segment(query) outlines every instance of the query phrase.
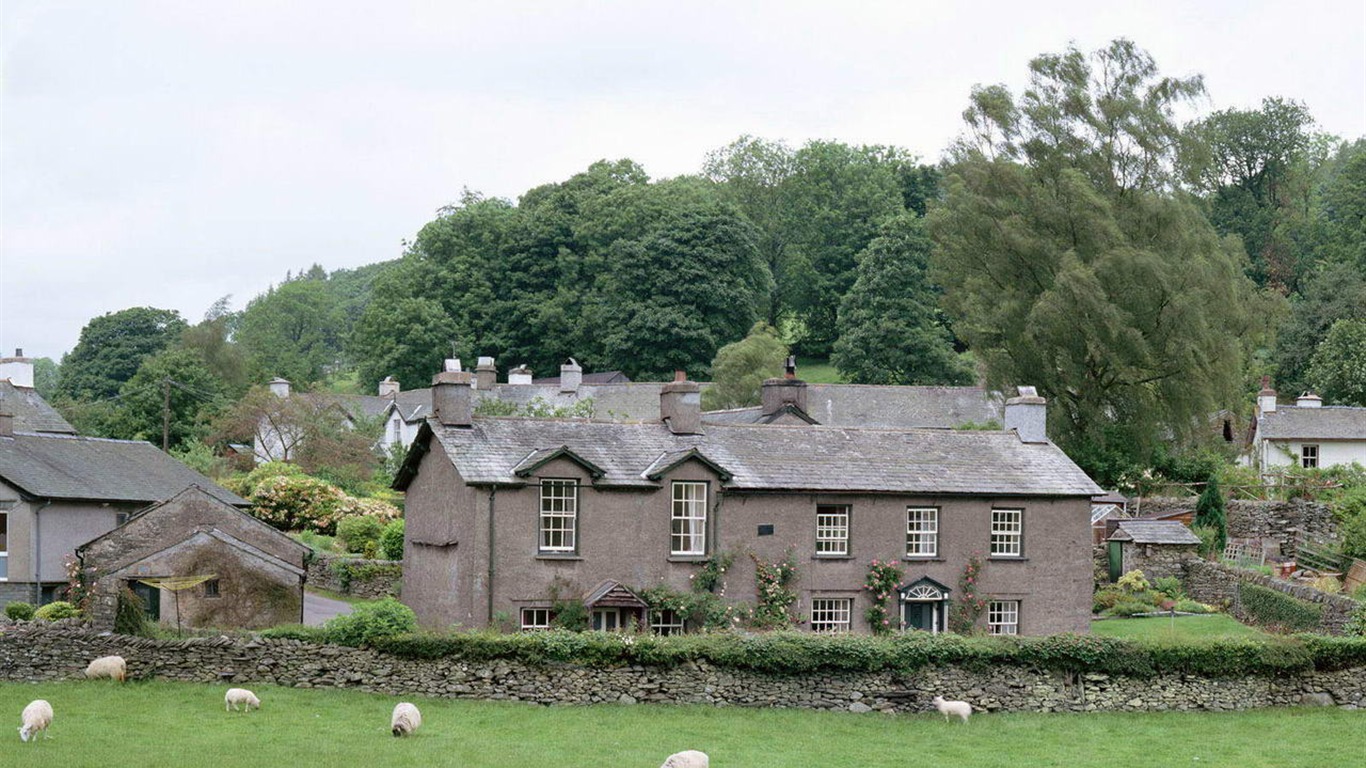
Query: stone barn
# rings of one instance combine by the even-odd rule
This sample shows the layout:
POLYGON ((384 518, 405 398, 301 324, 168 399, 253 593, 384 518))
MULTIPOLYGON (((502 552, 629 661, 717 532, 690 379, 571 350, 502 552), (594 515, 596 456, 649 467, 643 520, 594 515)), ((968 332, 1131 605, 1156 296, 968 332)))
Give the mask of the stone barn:
POLYGON ((127 588, 142 597, 152 618, 173 627, 178 619, 185 627, 258 628, 302 621, 307 547, 193 485, 167 500, 141 510, 113 530, 78 547, 77 556, 92 588, 91 617, 96 627, 112 628, 120 594, 127 588), (159 579, 203 580, 177 591, 155 585, 159 579))
POLYGON ((1118 580, 1119 576, 1133 570, 1141 570, 1149 581, 1166 576, 1183 577, 1182 563, 1190 559, 1197 558, 1200 538, 1179 521, 1130 519, 1113 521, 1114 528, 1107 540, 1110 581, 1118 580))

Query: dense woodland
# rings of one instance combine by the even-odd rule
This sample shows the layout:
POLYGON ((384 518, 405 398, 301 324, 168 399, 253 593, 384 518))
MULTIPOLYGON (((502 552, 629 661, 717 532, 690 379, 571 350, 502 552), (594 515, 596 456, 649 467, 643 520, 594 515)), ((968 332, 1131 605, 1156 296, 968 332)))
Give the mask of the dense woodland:
POLYGON ((171 443, 184 452, 232 439, 248 390, 280 375, 300 389, 373 393, 376 381, 392 374, 407 388, 425 386, 445 356, 495 355, 504 369, 523 362, 540 375, 555 375, 561 359, 573 355, 589 370, 621 369, 637 380, 663 379, 676 369, 719 382, 710 406, 745 404, 788 351, 831 363, 853 383, 1035 385, 1050 399, 1050 433, 1082 466, 1107 485, 1152 467, 1178 474, 1181 457, 1219 443, 1212 425, 1220 411, 1246 414, 1261 375, 1270 374, 1283 393, 1313 388, 1330 403, 1366 404, 1366 139, 1321 134, 1308 110, 1290 97, 1270 96, 1257 106, 1210 112, 1202 79, 1166 77, 1146 52, 1120 39, 1095 53, 1071 49, 1029 61, 1029 86, 1019 94, 1000 86, 976 87, 967 99, 962 134, 935 164, 897 147, 811 141, 799 147, 747 135, 706 155, 694 175, 655 180, 633 160, 599 161, 569 179, 528 190, 514 201, 465 192, 419 231, 399 257, 353 270, 302 269, 236 310, 227 296, 194 322, 168 310, 139 306, 92 319, 61 363, 39 361, 38 388, 86 433, 160 440, 166 392, 171 399, 171 443))

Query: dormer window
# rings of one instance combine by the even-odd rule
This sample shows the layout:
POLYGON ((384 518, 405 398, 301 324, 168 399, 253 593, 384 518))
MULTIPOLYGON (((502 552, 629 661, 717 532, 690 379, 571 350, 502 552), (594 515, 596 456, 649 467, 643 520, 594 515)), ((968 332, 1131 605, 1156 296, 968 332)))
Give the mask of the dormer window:
POLYGON ((695 556, 706 555, 707 494, 707 483, 694 481, 673 481, 672 489, 671 555, 695 556))
POLYGON ((577 482, 572 479, 542 479, 540 489, 540 521, 539 548, 541 552, 571 553, 575 551, 577 540, 577 482))

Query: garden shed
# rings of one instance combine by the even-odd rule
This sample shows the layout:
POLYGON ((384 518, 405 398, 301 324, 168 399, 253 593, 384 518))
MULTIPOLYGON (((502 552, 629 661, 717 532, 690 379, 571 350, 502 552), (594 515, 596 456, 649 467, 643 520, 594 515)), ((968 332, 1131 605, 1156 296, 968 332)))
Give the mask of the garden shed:
POLYGON ((1187 527, 1176 520, 1155 520, 1130 519, 1111 521, 1113 528, 1107 540, 1110 581, 1117 581, 1120 575, 1135 570, 1141 570, 1150 581, 1162 577, 1182 575, 1182 563, 1197 556, 1201 539, 1187 527))

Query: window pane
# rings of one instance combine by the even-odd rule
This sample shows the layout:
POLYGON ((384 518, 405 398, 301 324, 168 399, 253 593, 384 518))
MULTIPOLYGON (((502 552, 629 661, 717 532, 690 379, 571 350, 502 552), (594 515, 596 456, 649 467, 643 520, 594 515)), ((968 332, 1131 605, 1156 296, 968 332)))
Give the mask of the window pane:
POLYGON ((521 611, 521 629, 526 630, 533 630, 548 629, 550 625, 550 610, 547 608, 523 608, 521 611))
POLYGON ((816 553, 827 555, 843 555, 848 553, 849 519, 850 506, 818 505, 817 509, 816 522, 816 553))
POLYGON ((672 484, 671 554, 697 555, 705 554, 705 543, 707 504, 707 484, 703 482, 679 481, 672 484))
POLYGON ((543 551, 574 551, 576 546, 577 484, 575 480, 542 480, 541 487, 540 539, 539 547, 543 551))
POLYGON ((811 617, 811 630, 819 632, 846 632, 850 630, 850 620, 852 609, 852 599, 846 598, 818 598, 812 600, 811 617))
POLYGON ((1006 510, 996 509, 992 511, 991 523, 990 554, 994 556, 1019 556, 1022 551, 1022 510, 1006 510))
POLYGON ((990 601, 988 611, 989 634, 1002 635, 1013 635, 1018 634, 1019 606, 1019 601, 990 601))
POLYGON ((937 555, 937 516, 938 510, 933 508, 907 508, 906 553, 908 557, 932 557, 937 555))
POLYGON ((677 612, 673 610, 665 609, 653 613, 651 619, 651 628, 654 633, 660 635, 675 635, 684 633, 684 622, 677 612))

